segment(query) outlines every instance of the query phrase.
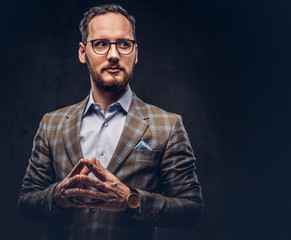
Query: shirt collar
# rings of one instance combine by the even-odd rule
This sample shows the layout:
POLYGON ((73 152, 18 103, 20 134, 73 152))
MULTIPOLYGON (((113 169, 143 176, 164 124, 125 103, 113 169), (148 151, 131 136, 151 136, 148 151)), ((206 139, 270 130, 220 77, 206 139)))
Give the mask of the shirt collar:
MULTIPOLYGON (((124 95, 116 102, 111 104, 108 109, 115 106, 120 105, 126 113, 128 112, 133 96, 132 90, 129 86, 128 88, 124 95)), ((88 102, 86 106, 85 110, 83 114, 83 116, 85 116, 92 104, 93 105, 99 105, 100 107, 102 106, 98 103, 95 103, 93 99, 92 89, 91 89, 88 102)))

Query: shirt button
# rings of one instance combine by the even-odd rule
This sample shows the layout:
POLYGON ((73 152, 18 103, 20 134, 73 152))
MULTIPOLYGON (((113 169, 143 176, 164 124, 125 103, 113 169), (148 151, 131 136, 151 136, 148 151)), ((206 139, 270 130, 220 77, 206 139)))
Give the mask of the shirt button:
POLYGON ((95 105, 95 110, 99 110, 99 106, 97 105, 95 105))
POLYGON ((103 125, 106 127, 108 127, 108 123, 107 122, 103 125))
POLYGON ((100 151, 101 156, 105 155, 104 154, 104 151, 102 151, 104 150, 100 151))

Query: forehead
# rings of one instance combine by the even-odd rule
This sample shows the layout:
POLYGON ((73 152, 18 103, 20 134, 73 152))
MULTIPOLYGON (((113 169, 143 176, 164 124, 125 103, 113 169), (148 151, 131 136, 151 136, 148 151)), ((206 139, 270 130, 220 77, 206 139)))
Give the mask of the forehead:
POLYGON ((88 40, 96 39, 100 38, 101 39, 113 39, 124 38, 133 39, 132 28, 130 22, 122 14, 116 13, 108 13, 100 15, 94 17, 89 23, 88 28, 88 40))

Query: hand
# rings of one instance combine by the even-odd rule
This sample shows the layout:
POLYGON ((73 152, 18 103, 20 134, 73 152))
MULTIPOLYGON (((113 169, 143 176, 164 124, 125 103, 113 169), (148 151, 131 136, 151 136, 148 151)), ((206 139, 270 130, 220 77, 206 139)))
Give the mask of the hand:
POLYGON ((97 208, 114 212, 124 211, 127 208, 126 197, 130 192, 130 189, 124 184, 116 177, 101 165, 99 161, 94 158, 92 158, 91 162, 86 165, 97 178, 96 181, 97 184, 95 188, 99 190, 94 192, 90 197, 100 199, 103 201, 101 202, 93 203, 93 209, 97 208))
POLYGON ((82 207, 84 203, 83 202, 76 199, 75 198, 77 195, 77 190, 81 188, 82 188, 82 183, 86 183, 91 181, 88 180, 86 175, 90 172, 88 168, 85 166, 88 160, 81 159, 73 169, 63 181, 61 181, 56 187, 53 196, 55 202, 57 206, 65 208, 72 207, 78 207, 78 208, 82 207), (74 189, 76 192, 75 196, 72 196, 67 194, 69 189, 74 189))
POLYGON ((79 208, 102 209, 115 212, 127 209, 126 196, 130 193, 130 189, 106 169, 101 165, 99 161, 94 158, 91 161, 82 159, 77 164, 66 178, 56 186, 54 194, 54 199, 57 205, 64 208, 73 207, 79 208), (79 197, 84 198, 90 198, 94 200, 92 201, 85 202, 75 199, 79 197), (82 188, 83 183, 97 189, 95 190, 86 189, 82 188), (92 178, 86 175, 92 172, 97 178, 92 178))

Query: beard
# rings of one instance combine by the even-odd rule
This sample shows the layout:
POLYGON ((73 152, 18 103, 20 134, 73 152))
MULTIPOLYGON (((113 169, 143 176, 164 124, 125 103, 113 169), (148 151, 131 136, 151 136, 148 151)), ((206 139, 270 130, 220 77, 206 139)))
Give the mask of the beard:
POLYGON ((89 60, 86 55, 86 61, 91 78, 96 87, 107 92, 116 92, 121 93, 126 91, 129 83, 133 76, 135 66, 134 64, 129 74, 122 66, 121 67, 117 61, 112 61, 106 66, 101 69, 100 73, 94 70, 91 65, 89 60), (115 67, 119 69, 120 71, 118 74, 112 73, 111 72, 112 80, 109 81, 105 81, 101 74, 102 74, 105 70, 111 67, 115 67), (120 72, 123 72, 124 76, 121 80, 118 80, 117 75, 121 73, 120 72))

